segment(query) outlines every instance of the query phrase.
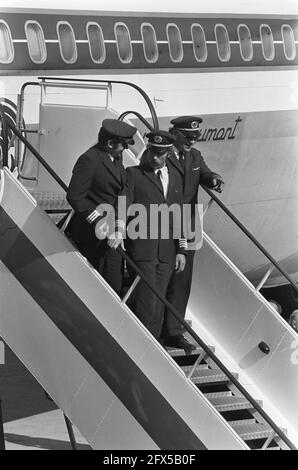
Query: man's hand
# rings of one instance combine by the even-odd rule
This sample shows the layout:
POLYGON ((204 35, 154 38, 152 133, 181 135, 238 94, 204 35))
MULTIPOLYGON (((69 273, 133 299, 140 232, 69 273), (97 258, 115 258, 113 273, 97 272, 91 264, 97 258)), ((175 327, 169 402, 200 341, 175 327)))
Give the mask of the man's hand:
POLYGON ((186 258, 185 255, 181 254, 177 254, 176 257, 175 269, 176 273, 179 273, 183 271, 185 267, 186 262, 186 258))
POLYGON ((106 238, 108 234, 109 230, 109 226, 108 226, 107 222, 104 222, 98 221, 95 226, 95 236, 100 240, 102 240, 106 238))
POLYGON ((223 179, 218 175, 212 179, 212 185, 213 185, 211 189, 220 193, 221 193, 223 189, 224 183, 223 179))
POLYGON ((122 243, 123 239, 123 235, 122 233, 117 231, 117 232, 112 233, 108 238, 108 246, 116 250, 121 243, 122 243))

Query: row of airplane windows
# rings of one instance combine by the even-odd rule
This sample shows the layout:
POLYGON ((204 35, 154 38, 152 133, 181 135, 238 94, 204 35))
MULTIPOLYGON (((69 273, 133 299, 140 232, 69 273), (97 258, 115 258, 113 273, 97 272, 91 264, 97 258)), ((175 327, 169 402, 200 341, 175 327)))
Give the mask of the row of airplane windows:
MULTIPOLYGON (((157 40, 155 29, 150 23, 142 23, 141 28, 142 41, 132 41, 129 30, 125 23, 119 22, 114 24, 115 41, 105 41, 102 30, 99 24, 95 22, 88 22, 86 26, 87 40, 92 61, 96 64, 103 64, 106 59, 106 43, 115 42, 117 46, 118 58, 123 64, 129 64, 133 58, 132 43, 142 42, 145 60, 150 64, 157 63, 159 57, 158 44, 162 42, 157 40)), ((205 32, 201 25, 197 23, 192 24, 191 29, 192 41, 182 41, 181 32, 177 25, 172 22, 166 25, 167 42, 172 63, 182 62, 184 54, 183 48, 185 43, 192 44, 195 60, 200 63, 204 63, 208 56, 208 43, 216 43, 218 57, 221 62, 228 62, 231 57, 231 44, 226 26, 222 24, 216 24, 214 28, 215 41, 206 41, 205 32)), ((263 56, 266 61, 273 61, 275 56, 275 43, 270 25, 261 24, 259 29, 260 41, 253 41, 249 27, 244 24, 239 24, 237 28, 239 48, 242 60, 248 62, 253 60, 253 42, 261 42, 263 56)), ((36 64, 43 64, 47 58, 47 51, 46 44, 53 41, 45 40, 43 29, 37 21, 26 21, 25 26, 25 31, 30 59, 36 64)), ((66 64, 74 64, 77 60, 77 42, 75 36, 72 26, 67 21, 59 21, 57 25, 57 34, 61 57, 66 64)), ((21 42, 17 40, 13 41, 9 25, 4 21, 0 19, 0 63, 5 64, 13 63, 14 57, 14 42, 21 42)), ((284 23, 281 27, 281 33, 284 55, 287 60, 292 61, 296 58, 296 45, 294 33, 292 27, 284 23)))

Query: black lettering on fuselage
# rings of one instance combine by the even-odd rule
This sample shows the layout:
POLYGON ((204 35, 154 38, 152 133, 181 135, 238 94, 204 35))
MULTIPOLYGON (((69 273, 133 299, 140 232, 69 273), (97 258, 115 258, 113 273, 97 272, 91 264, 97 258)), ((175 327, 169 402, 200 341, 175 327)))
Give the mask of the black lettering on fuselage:
POLYGON ((235 121, 235 124, 233 128, 231 127, 226 127, 228 128, 223 127, 219 128, 207 128, 203 130, 199 139, 199 142, 204 142, 213 140, 214 141, 218 141, 231 140, 235 139, 235 132, 237 127, 240 122, 242 122, 242 120, 239 115, 235 121))

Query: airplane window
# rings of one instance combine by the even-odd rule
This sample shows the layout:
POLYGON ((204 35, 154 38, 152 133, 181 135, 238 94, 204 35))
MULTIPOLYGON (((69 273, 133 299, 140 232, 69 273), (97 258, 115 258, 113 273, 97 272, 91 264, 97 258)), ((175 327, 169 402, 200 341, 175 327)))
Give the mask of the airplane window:
POLYGON ((282 24, 281 32, 283 40, 283 46, 285 57, 289 60, 294 60, 296 57, 296 49, 294 33, 290 25, 284 24, 283 26, 282 24))
POLYGON ((129 31, 127 27, 124 23, 116 23, 115 26, 115 38, 116 36, 118 54, 119 58, 122 63, 130 63, 132 59, 132 51, 131 40, 129 31))
POLYGON ((275 56, 274 44, 273 35, 271 29, 268 25, 262 24, 260 27, 260 33, 262 44, 262 49, 264 58, 269 61, 273 60, 275 56))
POLYGON ((176 24, 168 24, 167 27, 167 35, 169 47, 169 51, 171 59, 174 62, 181 62, 183 58, 183 49, 181 35, 179 29, 176 24))
POLYGON ((221 24, 217 24, 215 27, 215 35, 216 39, 218 56, 221 61, 225 62, 230 60, 231 54, 229 39, 228 32, 225 26, 221 24))
POLYGON ((207 48, 205 34, 203 29, 201 25, 199 24, 192 24, 191 31, 193 46, 194 54, 197 61, 202 62, 206 61, 207 57, 207 48))
POLYGON ((14 51, 12 39, 11 34, 9 27, 4 21, 0 20, 0 63, 7 64, 12 62, 14 58, 14 51))
POLYGON ((141 32, 143 43, 143 48, 145 57, 148 63, 155 63, 158 59, 158 49, 156 35, 155 31, 152 25, 148 23, 143 23, 141 26, 141 32))
POLYGON ((237 28, 239 41, 240 49, 241 56, 244 61, 251 61, 253 57, 253 48, 251 34, 249 28, 244 24, 239 24, 237 28))
POLYGON ((57 31, 61 56, 64 61, 69 64, 75 63, 77 59, 77 50, 74 33, 73 29, 69 23, 60 21, 57 25, 57 31))
POLYGON ((93 61, 94 62, 99 64, 104 62, 106 58, 106 53, 104 39, 102 30, 100 26, 96 23, 89 22, 87 25, 87 34, 89 45, 90 54, 93 61))
POLYGON ((28 49, 31 60, 35 63, 44 63, 47 57, 46 47, 45 42, 43 31, 39 23, 32 21, 27 21, 25 25, 25 31, 28 44, 28 49))

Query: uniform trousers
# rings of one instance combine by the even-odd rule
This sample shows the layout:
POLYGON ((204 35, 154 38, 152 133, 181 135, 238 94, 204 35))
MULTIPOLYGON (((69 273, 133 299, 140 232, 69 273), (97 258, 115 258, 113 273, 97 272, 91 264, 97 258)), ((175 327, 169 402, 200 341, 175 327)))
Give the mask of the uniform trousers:
MULTIPOLYGON (((180 273, 173 273, 170 280, 166 296, 168 301, 173 305, 180 314, 180 318, 184 320, 191 289, 194 257, 196 251, 188 250, 186 258, 186 264, 184 270, 180 273)), ((166 308, 162 336, 164 338, 183 334, 184 328, 169 310, 166 308)))
POLYGON ((116 251, 108 246, 107 239, 101 240, 97 239, 95 235, 95 227, 77 217, 74 222, 71 230, 69 234, 70 238, 74 241, 80 251, 100 274, 105 279, 118 295, 121 295, 123 280, 123 268, 124 264, 121 255, 116 251))
MULTIPOLYGON (((155 338, 159 339, 161 334, 164 318, 164 305, 151 290, 141 278, 132 294, 129 305, 135 314, 152 334, 155 338)), ((135 263, 143 273, 147 280, 151 282, 156 289, 165 297, 170 279, 174 268, 174 262, 162 262, 157 259, 156 260, 144 261, 135 261, 135 263)))

